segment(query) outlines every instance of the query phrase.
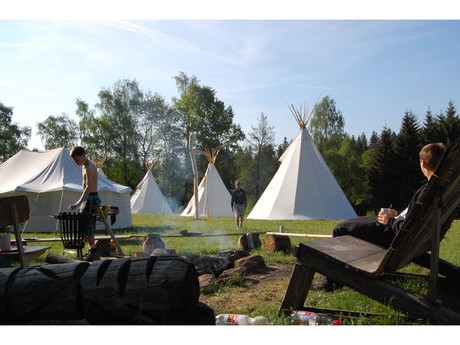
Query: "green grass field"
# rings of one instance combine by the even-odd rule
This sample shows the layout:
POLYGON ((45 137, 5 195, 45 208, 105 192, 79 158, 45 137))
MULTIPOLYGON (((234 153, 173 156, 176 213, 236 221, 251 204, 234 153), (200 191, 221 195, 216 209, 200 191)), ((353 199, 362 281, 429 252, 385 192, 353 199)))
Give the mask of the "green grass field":
MULTIPOLYGON (((242 230, 237 230, 234 218, 211 218, 200 220, 174 215, 147 215, 133 214, 133 228, 114 230, 116 235, 132 235, 130 239, 119 240, 125 255, 133 255, 142 249, 142 236, 148 234, 160 234, 167 249, 174 249, 178 254, 189 253, 204 255, 217 255, 219 251, 238 249, 237 242, 240 235, 249 232, 277 232, 282 224, 286 233, 313 234, 330 234, 337 221, 277 221, 245 220, 242 230), (222 234, 223 236, 167 236, 178 235, 183 230, 190 232, 206 234, 222 234)), ((288 278, 280 282, 271 284, 269 289, 259 291, 251 298, 246 297, 250 286, 227 287, 219 291, 213 296, 203 296, 205 302, 213 308, 216 315, 220 313, 240 313, 252 316, 263 315, 276 325, 291 325, 289 318, 277 316, 288 282, 288 278), (245 297, 238 300, 239 295, 245 297)), ((407 319, 405 315, 359 294, 347 288, 333 292, 311 291, 305 303, 313 307, 349 310, 361 313, 372 313, 380 315, 371 318, 367 317, 346 318, 341 322, 352 325, 379 324, 399 325, 404 324, 424 324, 420 321, 407 319)), ((460 254, 458 250, 460 243, 460 221, 456 220, 441 244, 440 256, 453 264, 460 265, 460 254)), ((294 265, 295 259, 291 254, 266 252, 262 247, 251 252, 263 256, 268 267, 279 263, 294 265)), ((410 281, 409 287, 423 293, 428 288, 424 281, 410 281)), ((51 248, 48 252, 63 255, 62 242, 49 242, 51 248)), ((54 233, 25 233, 22 238, 39 237, 59 237, 54 233)), ((402 270, 413 273, 426 273, 426 271, 418 266, 410 264, 402 270)), ((302 241, 315 240, 303 237, 290 237, 293 247, 302 241)), ((35 264, 41 264, 47 255, 43 255, 35 264)), ((75 252, 66 252, 66 256, 75 257, 75 252)), ((96 235, 105 235, 103 230, 96 235)), ((264 235, 259 235, 263 242, 264 235)))

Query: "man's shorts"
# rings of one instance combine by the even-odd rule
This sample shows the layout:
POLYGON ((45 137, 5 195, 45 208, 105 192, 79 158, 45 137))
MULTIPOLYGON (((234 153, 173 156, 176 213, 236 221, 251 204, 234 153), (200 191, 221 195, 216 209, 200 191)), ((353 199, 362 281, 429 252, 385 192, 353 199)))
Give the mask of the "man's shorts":
POLYGON ((239 204, 235 203, 234 206, 235 216, 240 218, 244 217, 245 212, 245 208, 246 208, 244 204, 239 204))
POLYGON ((95 216, 91 218, 91 221, 88 228, 88 235, 93 235, 95 231, 96 223, 96 218, 101 202, 98 193, 90 193, 86 198, 80 209, 81 209, 81 213, 90 214, 95 216))

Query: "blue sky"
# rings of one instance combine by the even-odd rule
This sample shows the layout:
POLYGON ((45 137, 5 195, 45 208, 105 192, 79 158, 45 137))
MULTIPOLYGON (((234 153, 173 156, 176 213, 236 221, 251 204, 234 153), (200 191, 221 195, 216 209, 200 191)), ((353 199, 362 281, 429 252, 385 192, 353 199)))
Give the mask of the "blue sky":
POLYGON ((28 146, 41 148, 42 144, 36 133, 36 124, 51 115, 66 113, 75 119, 75 98, 81 98, 94 107, 100 88, 111 88, 116 81, 124 78, 137 79, 142 90, 160 93, 167 101, 178 95, 173 77, 181 71, 197 77, 203 85, 212 87, 221 101, 233 108, 236 122, 248 134, 263 112, 274 129, 276 145, 285 138, 292 139, 298 134, 298 127, 287 105, 306 103, 311 107, 319 99, 327 95, 334 99, 345 120, 345 132, 354 135, 378 133, 386 126, 397 132, 406 109, 413 111, 422 123, 428 108, 436 114, 446 109, 449 100, 460 106, 459 77, 460 71, 460 20, 397 20, 311 19, 257 18, 248 20, 206 19, 179 20, 124 16, 104 17, 87 20, 83 15, 73 18, 54 16, 13 15, 13 18, 0 18, 0 102, 14 108, 13 122, 33 127, 34 137, 28 146))

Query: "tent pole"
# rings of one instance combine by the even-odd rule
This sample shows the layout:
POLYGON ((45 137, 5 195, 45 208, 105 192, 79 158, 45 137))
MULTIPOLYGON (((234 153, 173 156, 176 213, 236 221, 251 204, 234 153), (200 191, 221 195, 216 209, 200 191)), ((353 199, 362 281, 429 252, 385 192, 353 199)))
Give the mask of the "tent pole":
POLYGON ((38 198, 40 194, 41 193, 37 193, 37 194, 34 201, 32 208, 28 208, 30 209, 29 214, 29 218, 26 222, 23 228, 22 233, 24 233, 27 229, 28 224, 32 216, 32 214, 34 210, 36 203, 37 205, 38 198))
POLYGON ((193 147, 194 145, 194 140, 193 133, 191 133, 189 137, 189 150, 192 166, 193 175, 194 179, 194 194, 195 214, 195 219, 199 219, 198 206, 198 174, 197 169, 196 160, 193 147))
MULTIPOLYGON (((59 207, 59 212, 57 213, 61 213, 62 209, 62 205, 64 193, 64 187, 61 191, 61 195, 59 207)), ((55 232, 56 235, 58 231, 58 222, 56 222, 55 228, 54 232, 55 232)))
POLYGON ((204 208, 205 208, 204 211, 207 217, 211 217, 211 214, 209 206, 208 197, 208 175, 206 175, 205 187, 205 191, 204 208))

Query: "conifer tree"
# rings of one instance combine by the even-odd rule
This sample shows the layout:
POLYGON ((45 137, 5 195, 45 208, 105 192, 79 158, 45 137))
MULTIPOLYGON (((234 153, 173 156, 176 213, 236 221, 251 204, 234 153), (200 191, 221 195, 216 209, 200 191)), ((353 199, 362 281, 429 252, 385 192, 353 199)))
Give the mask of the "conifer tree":
POLYGON ((394 144, 394 134, 389 128, 385 126, 380 135, 380 137, 371 158, 371 165, 369 169, 369 185, 371 196, 371 206, 375 212, 382 207, 389 207, 393 202, 393 194, 396 187, 395 181, 397 173, 395 169, 396 159, 394 144))
POLYGON ((373 148, 377 146, 379 141, 379 135, 374 131, 373 131, 369 140, 369 148, 373 148))
POLYGON ((366 135, 364 134, 366 133, 362 133, 356 140, 356 142, 357 146, 361 153, 361 154, 365 152, 368 148, 368 144, 366 135))
POLYGON ((421 141, 422 145, 423 145, 434 142, 442 141, 440 137, 438 122, 437 121, 433 115, 431 110, 429 108, 426 113, 425 118, 423 123, 423 127, 420 132, 421 136, 421 141))
POLYGON ((393 206, 400 210, 406 207, 412 194, 418 189, 423 181, 423 176, 420 171, 419 152, 421 148, 420 135, 420 131, 416 116, 410 111, 406 111, 402 121, 401 129, 397 136, 395 146, 396 161, 395 162, 395 170, 397 174, 396 182, 397 186, 393 195, 393 206))
POLYGON ((440 131, 442 138, 440 141, 444 142, 446 145, 453 149, 460 149, 460 118, 456 113, 456 109, 454 103, 450 101, 447 109, 445 115, 441 112, 441 113, 438 117, 440 131))

